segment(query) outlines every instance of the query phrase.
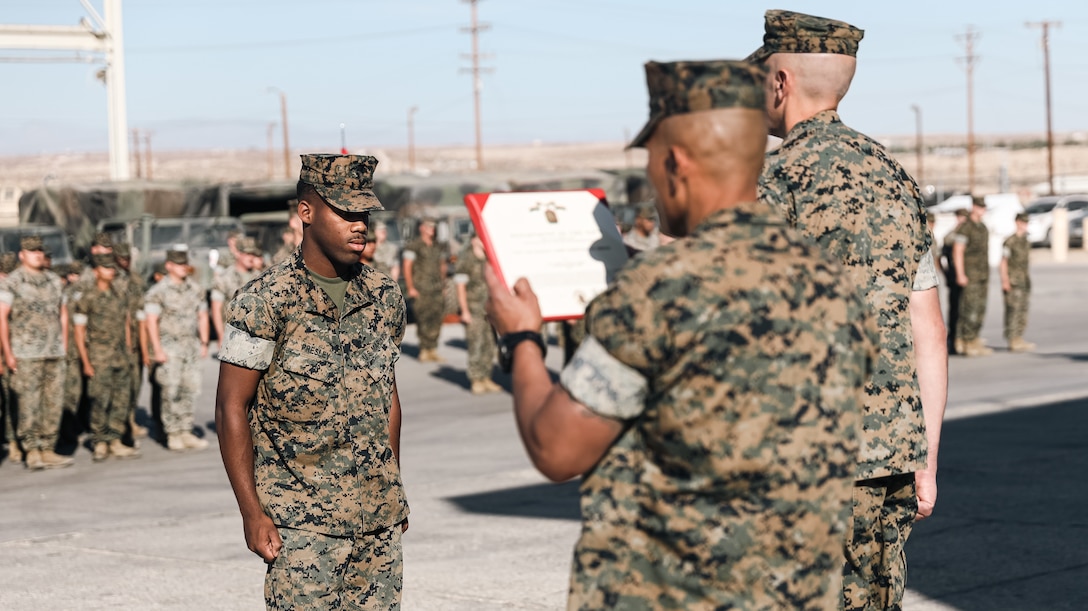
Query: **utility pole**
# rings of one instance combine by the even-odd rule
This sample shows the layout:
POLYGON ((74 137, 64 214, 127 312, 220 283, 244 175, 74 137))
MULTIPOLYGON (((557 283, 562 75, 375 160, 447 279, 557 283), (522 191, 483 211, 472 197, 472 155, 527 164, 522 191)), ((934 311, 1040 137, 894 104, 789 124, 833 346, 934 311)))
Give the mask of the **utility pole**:
POLYGON ((146 156, 145 161, 147 180, 151 181, 153 177, 152 168, 152 159, 151 136, 151 131, 145 129, 143 130, 144 140, 144 151, 146 156))
POLYGON ((417 111, 419 107, 413 106, 408 109, 407 118, 408 140, 408 162, 410 171, 415 171, 416 163, 414 136, 414 115, 417 111))
POLYGON ((923 189, 925 184, 924 178, 923 161, 924 150, 923 143, 922 113, 921 108, 917 105, 912 105, 911 107, 915 115, 916 121, 916 147, 917 181, 923 189))
POLYGON ((291 176, 291 162, 290 157, 289 134, 286 97, 283 91, 275 87, 269 87, 268 92, 277 93, 279 97, 281 110, 281 120, 283 128, 284 154, 284 175, 285 179, 290 180, 291 176))
POLYGON ((267 126, 267 150, 268 176, 269 180, 273 180, 275 172, 274 151, 274 131, 276 126, 276 122, 269 122, 267 126))
POLYGON ((480 95, 482 87, 481 73, 489 73, 494 71, 490 68, 481 68, 480 59, 490 58, 490 55, 480 55, 478 41, 478 33, 490 29, 489 24, 480 24, 477 20, 477 8, 478 0, 461 0, 471 5, 471 25, 461 30, 465 32, 470 33, 472 37, 472 54, 461 54, 472 61, 472 68, 463 68, 461 72, 469 72, 473 78, 475 125, 475 135, 477 170, 484 170, 482 147, 481 124, 480 95))
POLYGON ((1048 173, 1049 195, 1055 195, 1054 180, 1052 114, 1050 69, 1049 42, 1049 30, 1051 26, 1060 27, 1062 22, 1052 21, 1043 21, 1041 22, 1027 22, 1025 27, 1040 27, 1042 31, 1042 45, 1044 56, 1046 119, 1048 162, 1048 173))
POLYGON ((97 73, 107 86, 107 97, 110 176, 112 180, 126 180, 130 178, 130 167, 126 103, 121 0, 104 0, 104 19, 87 0, 79 0, 94 22, 84 17, 78 26, 0 25, 0 49, 15 49, 37 51, 76 51, 75 57, 36 58, 45 61, 88 61, 78 52, 87 52, 101 57, 106 66, 97 73))
POLYGON ((135 162, 135 178, 142 178, 141 165, 141 161, 139 143, 139 130, 135 128, 131 130, 133 153, 133 158, 135 162))
POLYGON ((968 192, 973 195, 975 187, 975 161, 974 157, 975 149, 973 123, 973 73, 975 64, 979 58, 974 53, 974 43, 980 35, 974 30, 972 26, 968 26, 965 33, 956 37, 965 43, 966 55, 959 59, 964 63, 967 76, 967 145, 968 167, 968 192))

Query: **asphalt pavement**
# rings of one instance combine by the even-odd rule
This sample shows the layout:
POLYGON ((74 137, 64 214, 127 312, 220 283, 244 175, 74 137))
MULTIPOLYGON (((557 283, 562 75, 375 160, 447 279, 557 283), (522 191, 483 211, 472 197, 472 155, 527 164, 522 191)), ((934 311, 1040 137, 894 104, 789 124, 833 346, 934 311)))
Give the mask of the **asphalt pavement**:
MULTIPOLYGON (((999 350, 986 359, 952 358, 950 398, 941 451, 940 490, 936 515, 918 525, 909 544, 908 610, 962 610, 1083 609, 1088 591, 1088 485, 1084 476, 1088 451, 1088 260, 1062 265, 1041 261, 1033 267, 1034 288, 1028 338, 1040 346, 1036 354, 1011 354, 1001 348, 1001 297, 994 283, 983 336, 999 350)), ((261 610, 264 563, 245 548, 239 516, 216 449, 176 455, 145 439, 141 459, 94 464, 87 450, 79 450, 73 468, 33 473, 7 462, 0 466, 0 610, 102 609, 261 610)), ((445 325, 440 352, 447 364, 417 363, 415 339, 410 329, 397 373, 404 409, 403 472, 412 512, 405 540, 405 610, 561 609, 564 605, 572 549, 579 530, 576 482, 553 486, 533 470, 520 446, 507 394, 472 396, 467 389, 464 336, 458 325, 445 325)), ((204 435, 215 440, 212 410, 218 363, 208 360, 196 416, 204 435)), ((554 371, 560 367, 559 349, 553 345, 547 361, 554 371)))

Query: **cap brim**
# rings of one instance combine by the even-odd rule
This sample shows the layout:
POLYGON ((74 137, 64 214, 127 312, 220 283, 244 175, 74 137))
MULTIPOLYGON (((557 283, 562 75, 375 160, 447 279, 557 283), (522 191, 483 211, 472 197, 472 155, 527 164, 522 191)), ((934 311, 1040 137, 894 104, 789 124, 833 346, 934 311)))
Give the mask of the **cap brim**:
POLYGON ((644 127, 640 131, 636 136, 624 149, 639 148, 644 148, 646 143, 650 138, 658 125, 662 122, 662 118, 659 114, 651 117, 644 127))
POLYGON ((313 185, 315 189, 325 200, 328 204, 342 211, 349 212, 362 212, 386 210, 372 190, 352 190, 332 189, 317 185, 313 185))
POLYGON ((761 64, 765 62, 768 57, 772 54, 765 46, 761 46, 749 55, 745 60, 747 63, 761 64))

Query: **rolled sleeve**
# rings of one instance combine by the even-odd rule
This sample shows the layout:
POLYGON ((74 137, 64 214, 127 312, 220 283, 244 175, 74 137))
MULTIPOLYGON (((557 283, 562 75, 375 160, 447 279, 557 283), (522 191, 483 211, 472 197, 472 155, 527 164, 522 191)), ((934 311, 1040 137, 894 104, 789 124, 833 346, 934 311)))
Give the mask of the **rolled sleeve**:
POLYGON ((145 304, 144 311, 146 315, 159 317, 162 312, 162 307, 160 304, 153 302, 149 302, 145 304))
POLYGON ((14 295, 11 291, 7 290, 0 290, 0 303, 6 304, 10 306, 13 305, 14 299, 14 295))
POLYGON ((220 360, 245 368, 264 371, 271 364, 278 336, 278 330, 275 317, 267 301, 258 295, 251 293, 240 293, 227 305, 224 315, 224 337, 219 356, 220 360))
POLYGON ((406 261, 414 261, 417 256, 415 252, 410 250, 405 250, 402 255, 403 259, 406 261))
POLYGON ((219 353, 220 361, 227 362, 244 368, 262 371, 267 369, 271 364, 275 348, 275 342, 256 337, 243 330, 228 324, 224 330, 225 338, 219 353))
POLYGON ((88 317, 86 314, 78 313, 72 316, 72 320, 76 326, 86 326, 88 323, 88 317))
POLYGON ((464 285, 468 283, 469 279, 468 274, 464 273, 458 273, 453 276, 453 280, 455 284, 464 285))
POLYGON ((931 289, 938 286, 938 279, 932 251, 927 251, 922 258, 915 276, 912 288, 913 291, 923 291, 931 289))
POLYGON ((623 420, 633 419, 643 413, 648 386, 644 377, 637 371, 626 365, 608 353, 602 345, 591 336, 584 340, 560 375, 560 383, 574 399, 596 413, 608 417, 623 420))

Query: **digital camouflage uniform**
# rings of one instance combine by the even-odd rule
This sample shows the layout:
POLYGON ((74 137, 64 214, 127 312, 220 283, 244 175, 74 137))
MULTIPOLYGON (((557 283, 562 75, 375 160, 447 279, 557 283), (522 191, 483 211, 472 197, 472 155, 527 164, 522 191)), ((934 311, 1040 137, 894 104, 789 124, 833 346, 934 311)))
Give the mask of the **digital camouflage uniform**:
POLYGON ((1025 236, 1019 236, 1014 234, 1005 240, 1003 247, 1003 255, 1006 260, 1007 274, 1011 288, 1004 294, 1005 306, 1004 329, 1005 338, 1011 342, 1016 339, 1022 339, 1026 328, 1031 285, 1029 273, 1030 245, 1025 236))
POLYGON ((11 374, 11 387, 17 406, 17 437, 24 451, 40 450, 52 452, 57 441, 63 405, 66 359, 61 323, 61 311, 65 303, 62 282, 57 275, 47 270, 32 274, 23 266, 10 273, 0 289, 0 300, 11 307, 9 322, 10 340, 18 371, 11 374))
POLYGON ((417 238, 405 247, 403 255, 405 261, 413 261, 412 270, 412 281, 420 296, 412 301, 413 312, 415 316, 421 351, 436 349, 442 322, 445 312, 445 303, 443 293, 445 278, 442 277, 441 268, 448 252, 448 246, 443 242, 435 241, 429 246, 417 238))
POLYGON ((226 303, 230 301, 244 285, 257 276, 255 272, 245 272, 232 265, 231 267, 219 270, 216 275, 211 288, 211 301, 226 303))
POLYGON ((87 287, 82 280, 67 285, 64 289, 65 300, 69 305, 68 311, 69 317, 69 329, 66 356, 66 371, 64 391, 63 408, 67 410, 76 418, 76 431, 66 430, 66 436, 78 438, 78 434, 84 432, 88 424, 85 419, 87 415, 80 410, 83 397, 83 380, 82 365, 74 337, 75 319, 74 305, 80 298, 87 287))
POLYGON ((120 440, 124 434, 130 405, 131 377, 129 357, 130 351, 126 336, 129 319, 131 295, 127 286, 111 286, 106 292, 93 285, 85 287, 76 301, 70 304, 73 323, 86 329, 85 342, 88 359, 94 370, 94 376, 87 379, 87 396, 90 406, 91 433, 96 444, 120 440))
POLYGON ((127 290, 128 295, 126 302, 128 306, 131 344, 126 356, 128 362, 130 387, 128 411, 131 416, 135 414, 143 377, 143 360, 140 347, 140 324, 145 321, 144 302, 144 296, 147 289, 147 281, 138 274, 119 269, 118 278, 127 290))
POLYGON ((490 379, 496 354, 496 347, 494 333, 487 319, 485 307, 489 294, 484 277, 484 270, 487 260, 476 256, 470 240, 459 255, 455 271, 454 283, 465 285, 466 299, 472 322, 466 326, 466 337, 468 352, 468 367, 467 374, 470 382, 478 382, 490 379))
POLYGON ((873 355, 875 329, 854 289, 836 264, 824 260, 766 204, 751 202, 713 213, 688 236, 633 259, 609 289, 591 302, 586 315, 588 336, 559 378, 572 397, 599 414, 630 424, 581 485, 583 528, 575 553, 569 609, 834 609, 840 598, 842 548, 858 446, 861 392, 873 355))
POLYGON ((195 401, 200 392, 201 380, 200 362, 199 313, 208 311, 204 291, 189 277, 177 283, 168 275, 149 289, 144 299, 146 315, 158 317, 159 340, 168 361, 155 367, 156 382, 161 385, 162 401, 162 421, 164 432, 167 436, 176 436, 191 432, 193 425, 193 414, 195 401))
POLYGON ((280 530, 285 547, 268 572, 264 591, 269 608, 339 608, 363 603, 380 609, 399 606, 401 579, 400 523, 408 517, 408 507, 389 437, 389 418, 395 382, 394 370, 405 325, 405 304, 399 288, 386 276, 362 265, 348 286, 342 313, 309 276, 300 252, 268 270, 233 299, 225 315, 226 339, 220 354, 221 361, 263 372, 248 416, 254 441, 256 489, 263 508, 280 530))
POLYGON ((944 273, 948 290, 948 315, 945 322, 948 338, 948 346, 950 353, 954 353, 955 341, 958 326, 960 302, 962 297, 962 289, 957 282, 957 274, 955 260, 953 254, 956 234, 954 230, 946 235, 942 244, 942 254, 944 258, 944 273))
MULTIPOLYGON (((912 291, 931 290, 938 285, 923 202, 914 179, 875 141, 845 125, 835 110, 825 110, 792 126, 778 149, 768 153, 760 183, 760 196, 784 214, 790 223, 845 268, 845 278, 859 289, 879 329, 879 350, 876 366, 866 385, 861 442, 844 571, 843 596, 846 608, 896 608, 905 590, 906 563, 904 548, 917 509, 913 473, 926 467, 927 439, 916 370, 909 304, 912 291)), ((752 56, 765 58, 775 53, 833 53, 854 56, 864 32, 845 23, 786 11, 766 12, 764 46, 752 56)))
POLYGON ((965 244, 964 257, 964 272, 969 282, 961 290, 959 318, 956 330, 956 338, 966 343, 978 340, 985 314, 988 291, 989 269, 988 255, 989 233, 985 225, 969 218, 956 230, 953 239, 956 244, 965 244))
POLYGON ((397 263, 397 258, 398 254, 396 245, 384 240, 382 243, 377 245, 373 257, 373 267, 391 277, 393 268, 397 263))

